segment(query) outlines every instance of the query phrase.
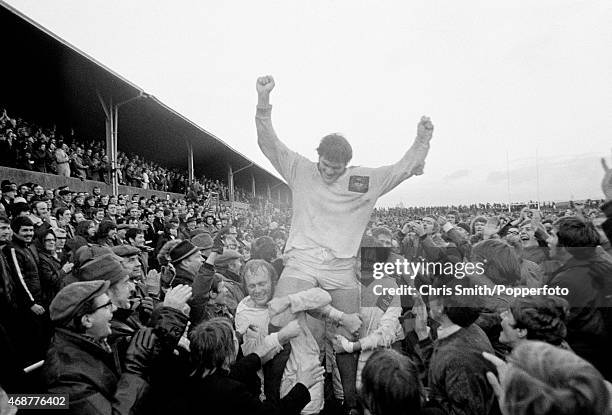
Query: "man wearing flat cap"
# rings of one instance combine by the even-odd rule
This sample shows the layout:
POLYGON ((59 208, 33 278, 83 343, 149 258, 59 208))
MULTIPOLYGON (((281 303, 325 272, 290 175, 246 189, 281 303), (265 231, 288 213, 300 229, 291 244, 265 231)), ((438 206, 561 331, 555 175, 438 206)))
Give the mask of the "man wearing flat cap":
POLYGON ((112 253, 109 253, 92 259, 80 267, 79 278, 82 281, 104 280, 109 283, 108 295, 115 309, 111 322, 112 334, 109 335, 110 341, 117 345, 121 358, 125 353, 132 336, 143 327, 137 316, 134 313, 131 306, 130 299, 134 290, 134 285, 130 280, 129 272, 125 265, 122 263, 121 258, 112 253))
POLYGON ((146 324, 154 308, 154 302, 148 293, 140 258, 141 251, 136 247, 129 245, 119 245, 112 248, 113 253, 118 256, 127 270, 130 280, 133 285, 133 295, 131 301, 134 303, 132 309, 138 312, 138 318, 141 323, 146 324))
POLYGON ((95 280, 74 283, 65 287, 59 292, 50 305, 50 316, 56 330, 42 369, 43 377, 48 393, 59 394, 67 394, 69 398, 69 408, 67 413, 78 414, 133 414, 142 402, 148 387, 147 378, 152 360, 155 356, 155 348, 156 338, 151 329, 142 330, 132 339, 127 352, 123 370, 117 366, 115 357, 116 349, 106 341, 111 332, 111 321, 115 308, 107 293, 110 283, 106 281, 95 280))
MULTIPOLYGON (((130 281, 129 272, 119 257, 111 253, 90 260, 80 267, 79 277, 81 281, 103 280, 109 282, 108 295, 115 308, 111 323, 111 333, 108 337, 118 351, 118 358, 122 364, 132 337, 145 326, 139 317, 139 313, 132 309, 131 299, 134 288, 134 284, 130 281)), ((182 304, 174 306, 171 290, 167 293, 162 307, 156 311, 157 315, 155 322, 156 329, 164 333, 162 340, 169 348, 173 349, 184 331, 188 320, 183 312, 192 292, 191 287, 181 285, 174 288, 177 293, 185 293, 187 297, 182 304)))
POLYGON ((217 257, 215 261, 215 266, 216 270, 222 277, 228 292, 225 298, 225 303, 232 315, 235 315, 237 305, 245 296, 243 281, 240 274, 244 261, 243 256, 236 251, 225 249, 223 254, 217 257))

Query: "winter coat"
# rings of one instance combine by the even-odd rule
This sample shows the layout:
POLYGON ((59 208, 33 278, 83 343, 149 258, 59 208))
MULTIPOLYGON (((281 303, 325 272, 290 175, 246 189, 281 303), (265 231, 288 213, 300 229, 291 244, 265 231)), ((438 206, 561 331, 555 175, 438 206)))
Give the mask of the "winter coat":
POLYGON ((137 375, 120 372, 116 349, 111 346, 110 352, 88 338, 75 332, 61 328, 57 328, 42 369, 43 376, 47 389, 47 393, 58 394, 67 394, 69 398, 69 409, 64 413, 84 415, 113 414, 112 415, 137 413, 136 408, 143 401, 143 397, 148 389, 148 383, 137 375))

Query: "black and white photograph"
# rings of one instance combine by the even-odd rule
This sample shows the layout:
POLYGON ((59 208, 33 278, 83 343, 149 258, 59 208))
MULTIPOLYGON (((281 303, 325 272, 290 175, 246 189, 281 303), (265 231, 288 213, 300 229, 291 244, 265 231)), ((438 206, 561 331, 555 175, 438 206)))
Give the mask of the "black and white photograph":
POLYGON ((178 1, 110 0, 0 0, 0 415, 48 413, 84 415, 264 415, 612 415, 612 26, 612 3, 608 0, 440 0, 178 1))

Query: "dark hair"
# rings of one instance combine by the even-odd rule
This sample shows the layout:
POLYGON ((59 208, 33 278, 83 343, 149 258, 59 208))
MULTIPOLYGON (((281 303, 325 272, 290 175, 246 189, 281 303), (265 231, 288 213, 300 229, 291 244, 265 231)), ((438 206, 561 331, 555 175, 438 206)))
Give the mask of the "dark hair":
POLYGON ((542 296, 517 297, 510 305, 510 310, 516 322, 515 329, 527 329, 527 339, 532 340, 540 340, 558 346, 562 343, 567 334, 567 329, 565 323, 569 310, 569 305, 567 301, 559 297, 551 296, 546 297, 542 296))
POLYGON ((229 358, 230 362, 234 357, 236 352, 233 339, 234 333, 231 323, 227 318, 221 317, 217 317, 201 323, 190 334, 190 341, 191 363, 196 369, 196 375, 201 376, 204 370, 221 369, 229 358))
POLYGON ((67 208, 58 208, 55 214, 55 218, 58 219, 67 211, 69 211, 69 209, 67 208))
POLYGON ((335 134, 330 134, 323 137, 317 149, 317 152, 320 157, 323 157, 330 162, 346 164, 352 159, 352 148, 348 141, 341 134, 333 133, 335 134))
POLYGON ((361 400, 366 408, 373 414, 380 415, 418 414, 421 410, 422 385, 420 381, 417 368, 413 361, 394 350, 381 350, 373 353, 364 366, 362 373, 362 385, 360 393, 361 400))
POLYGON ((562 217, 554 223, 557 229, 558 245, 565 248, 570 255, 578 259, 586 259, 592 257, 595 253, 595 249, 600 243, 600 236, 592 223, 581 219, 577 217, 562 217))
POLYGON ((34 224, 30 218, 23 216, 18 216, 13 219, 10 226, 14 233, 18 233, 21 227, 25 226, 29 226, 33 227, 35 225, 34 224))
POLYGON ((107 237, 110 231, 117 228, 117 226, 114 222, 106 220, 104 220, 98 225, 98 229, 94 237, 98 241, 102 240, 107 237))
POLYGON ((492 281, 497 284, 510 285, 516 285, 520 280, 521 274, 520 261, 514 249, 505 241, 498 239, 488 239, 477 243, 472 247, 471 256, 472 262, 481 262, 485 264, 484 270, 485 275, 492 281))
POLYGON ((444 309, 444 313, 453 323, 465 328, 468 327, 476 321, 480 315, 480 297, 469 295, 457 295, 455 291, 457 286, 464 288, 474 288, 474 284, 467 279, 458 279, 453 276, 449 277, 435 277, 432 285, 441 294, 433 296, 431 296, 442 300, 444 309))
POLYGON ((90 220, 84 220, 78 223, 75 231, 75 235, 85 237, 83 238, 89 239, 89 237, 88 230, 91 225, 94 222, 90 220))
POLYGON ((125 235, 125 239, 129 241, 131 239, 135 239, 137 235, 144 234, 144 232, 142 229, 136 228, 130 228, 126 231, 125 235))
POLYGON ((264 260, 268 262, 272 262, 277 256, 277 251, 278 249, 272 238, 268 236, 265 236, 258 238, 252 243, 251 248, 251 253, 250 255, 251 259, 260 259, 264 260))

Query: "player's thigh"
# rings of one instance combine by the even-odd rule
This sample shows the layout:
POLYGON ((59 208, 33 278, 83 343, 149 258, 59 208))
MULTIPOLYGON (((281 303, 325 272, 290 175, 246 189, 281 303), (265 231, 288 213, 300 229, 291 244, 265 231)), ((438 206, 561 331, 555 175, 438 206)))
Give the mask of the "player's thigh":
MULTIPOLYGON (((315 283, 307 280, 287 275, 283 274, 277 283, 274 293, 274 297, 277 298, 286 296, 310 289, 315 287, 315 283)), ((290 309, 288 309, 277 315, 271 317, 270 322, 271 325, 277 327, 284 327, 289 322, 295 318, 290 309)))
MULTIPOLYGON (((329 292, 332 298, 331 306, 347 314, 358 313, 360 308, 359 299, 360 299, 359 292, 359 287, 347 289, 337 289, 329 292)), ((343 327, 340 326, 336 328, 335 332, 342 335, 352 341, 356 340, 354 335, 343 327)))

